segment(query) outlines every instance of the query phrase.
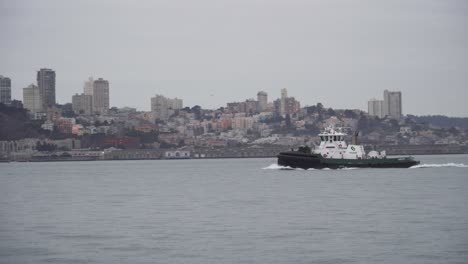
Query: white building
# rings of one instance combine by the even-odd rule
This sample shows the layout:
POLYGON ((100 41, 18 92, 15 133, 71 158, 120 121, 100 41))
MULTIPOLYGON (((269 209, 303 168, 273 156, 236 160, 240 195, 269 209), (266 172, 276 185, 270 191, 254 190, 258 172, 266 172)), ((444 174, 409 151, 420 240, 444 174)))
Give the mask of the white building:
POLYGON ((45 130, 53 131, 54 129, 54 123, 49 121, 46 121, 45 123, 41 125, 41 128, 45 130))
POLYGON ((165 158, 168 159, 189 159, 190 157, 190 151, 184 150, 176 150, 174 151, 166 151, 164 155, 165 158))

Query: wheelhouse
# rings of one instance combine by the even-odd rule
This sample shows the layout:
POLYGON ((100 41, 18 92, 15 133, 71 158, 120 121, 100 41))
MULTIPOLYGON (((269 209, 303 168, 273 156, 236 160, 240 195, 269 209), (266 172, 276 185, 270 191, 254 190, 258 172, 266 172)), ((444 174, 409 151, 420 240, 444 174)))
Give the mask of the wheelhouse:
POLYGON ((321 141, 324 142, 330 142, 340 141, 344 141, 344 134, 320 134, 319 136, 321 141))

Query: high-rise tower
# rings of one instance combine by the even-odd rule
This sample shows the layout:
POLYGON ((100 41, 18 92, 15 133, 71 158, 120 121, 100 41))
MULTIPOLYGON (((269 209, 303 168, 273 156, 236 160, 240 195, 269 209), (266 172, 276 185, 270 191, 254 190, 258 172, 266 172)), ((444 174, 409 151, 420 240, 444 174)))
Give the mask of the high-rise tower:
POLYGON ((383 112, 384 116, 388 116, 395 119, 399 120, 401 118, 402 114, 402 93, 399 91, 391 91, 385 90, 384 93, 383 112))
POLYGON ((0 75, 0 103, 6 104, 10 104, 11 100, 11 79, 7 77, 0 75))
POLYGON ((42 111, 46 111, 48 107, 56 105, 56 94, 55 90, 56 82, 56 76, 55 71, 45 68, 41 68, 37 73, 37 83, 39 90, 42 106, 42 111))
POLYGON ((368 101, 368 114, 371 116, 376 116, 380 118, 382 118, 384 117, 383 108, 383 102, 382 100, 378 100, 374 98, 368 101))
POLYGON ((286 111, 286 100, 288 96, 287 94, 287 90, 288 89, 284 88, 282 89, 281 90, 280 108, 280 113, 281 115, 285 115, 286 111))
POLYGON ((259 111, 262 112, 266 110, 267 110, 268 104, 268 94, 266 92, 262 91, 261 91, 257 93, 257 99, 258 103, 259 111))
POLYGON ((104 78, 98 78, 100 79, 94 81, 93 84, 93 94, 92 98, 93 106, 93 111, 98 113, 101 114, 105 114, 108 112, 109 108, 110 101, 109 96, 109 83, 108 81, 103 79, 104 78))
POLYGON ((84 94, 87 95, 91 95, 92 97, 93 93, 93 84, 94 82, 93 77, 89 77, 87 81, 84 82, 84 94))

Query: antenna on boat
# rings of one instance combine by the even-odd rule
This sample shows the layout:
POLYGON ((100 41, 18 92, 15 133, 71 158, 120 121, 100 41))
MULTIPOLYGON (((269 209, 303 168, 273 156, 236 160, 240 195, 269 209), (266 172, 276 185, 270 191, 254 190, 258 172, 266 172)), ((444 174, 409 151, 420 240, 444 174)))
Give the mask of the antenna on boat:
POLYGON ((358 141, 359 131, 357 130, 355 131, 354 131, 352 139, 352 144, 354 145, 358 145, 358 141))

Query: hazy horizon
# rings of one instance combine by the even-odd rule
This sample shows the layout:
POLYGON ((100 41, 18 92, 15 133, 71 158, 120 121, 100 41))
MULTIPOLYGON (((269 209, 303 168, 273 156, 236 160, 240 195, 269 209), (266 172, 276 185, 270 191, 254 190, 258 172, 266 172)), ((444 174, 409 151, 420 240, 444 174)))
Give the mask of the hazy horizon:
POLYGON ((403 91, 403 114, 428 115, 437 114, 468 117, 468 77, 468 2, 455 0, 443 1, 309 1, 216 1, 212 0, 190 1, 6 1, 0 0, 0 20, 3 36, 0 46, 0 74, 12 78, 12 98, 22 100, 22 88, 36 81, 36 71, 42 68, 50 68, 56 71, 56 85, 57 103, 67 103, 75 93, 82 93, 84 81, 90 76, 110 80, 110 106, 130 106, 146 111, 150 109, 150 98, 156 94, 184 99, 184 106, 200 105, 205 108, 219 108, 229 102, 255 98, 258 91, 267 91, 270 102, 279 97, 281 88, 287 88, 290 96, 294 96, 304 106, 322 102, 326 107, 367 110, 367 101, 372 98, 382 99, 384 89, 403 91))

